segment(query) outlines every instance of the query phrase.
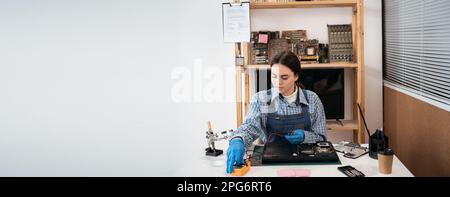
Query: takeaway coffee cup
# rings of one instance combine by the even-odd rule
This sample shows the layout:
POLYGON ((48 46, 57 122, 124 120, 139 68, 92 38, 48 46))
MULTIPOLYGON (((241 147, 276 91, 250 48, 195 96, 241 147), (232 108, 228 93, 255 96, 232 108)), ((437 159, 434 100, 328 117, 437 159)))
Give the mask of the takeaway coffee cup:
POLYGON ((377 157, 378 155, 378 160, 379 172, 383 174, 391 174, 392 172, 392 168, 394 152, 389 148, 387 148, 382 151, 379 151, 377 157))

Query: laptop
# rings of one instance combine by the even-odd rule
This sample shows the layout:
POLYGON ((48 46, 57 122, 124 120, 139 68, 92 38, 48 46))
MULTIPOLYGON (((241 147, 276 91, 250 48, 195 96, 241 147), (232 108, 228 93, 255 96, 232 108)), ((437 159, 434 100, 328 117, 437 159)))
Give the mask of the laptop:
POLYGON ((322 164, 340 164, 340 160, 331 142, 326 141, 312 144, 303 144, 295 145, 288 143, 267 143, 264 147, 262 158, 262 164, 298 164, 305 163, 309 164, 313 163, 322 164))

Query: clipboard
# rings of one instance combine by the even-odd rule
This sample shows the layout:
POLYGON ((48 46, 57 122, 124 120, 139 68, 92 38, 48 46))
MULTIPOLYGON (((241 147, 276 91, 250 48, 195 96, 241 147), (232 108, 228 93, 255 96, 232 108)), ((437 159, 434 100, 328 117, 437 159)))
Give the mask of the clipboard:
POLYGON ((225 43, 248 42, 250 41, 250 2, 239 2, 237 3, 222 3, 222 13, 223 35, 223 39, 225 43))

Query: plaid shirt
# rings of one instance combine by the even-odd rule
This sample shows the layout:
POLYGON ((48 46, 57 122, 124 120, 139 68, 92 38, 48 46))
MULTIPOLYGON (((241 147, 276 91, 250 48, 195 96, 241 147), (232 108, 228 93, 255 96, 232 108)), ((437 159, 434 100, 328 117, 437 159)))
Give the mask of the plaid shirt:
POLYGON ((230 139, 237 137, 241 137, 247 147, 251 146, 254 141, 259 137, 264 143, 267 141, 267 133, 265 127, 268 113, 276 113, 280 115, 285 115, 300 114, 302 111, 301 104, 308 105, 311 121, 311 131, 304 131, 305 137, 304 143, 314 143, 318 141, 326 140, 326 121, 325 114, 322 103, 317 95, 313 91, 306 90, 306 96, 308 97, 308 101, 307 101, 303 92, 299 87, 299 98, 298 95, 295 103, 288 103, 276 89, 272 88, 269 93, 266 89, 266 91, 261 91, 255 94, 250 101, 249 110, 242 125, 238 129, 231 133, 230 139))

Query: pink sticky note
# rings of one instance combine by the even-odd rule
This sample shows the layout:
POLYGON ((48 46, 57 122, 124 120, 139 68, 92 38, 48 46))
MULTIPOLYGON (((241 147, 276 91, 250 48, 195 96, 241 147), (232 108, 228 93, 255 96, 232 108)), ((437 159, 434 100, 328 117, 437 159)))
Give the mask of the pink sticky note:
POLYGON ((267 44, 268 42, 268 35, 266 34, 259 34, 258 39, 258 43, 260 43, 267 44))
POLYGON ((277 175, 280 177, 309 177, 310 175, 310 170, 302 169, 281 169, 277 170, 277 175))
POLYGON ((296 171, 295 169, 296 175, 296 177, 310 177, 310 170, 301 169, 297 169, 296 171))
POLYGON ((280 177, 295 177, 295 171, 291 169, 279 169, 281 170, 277 170, 277 175, 280 177))

